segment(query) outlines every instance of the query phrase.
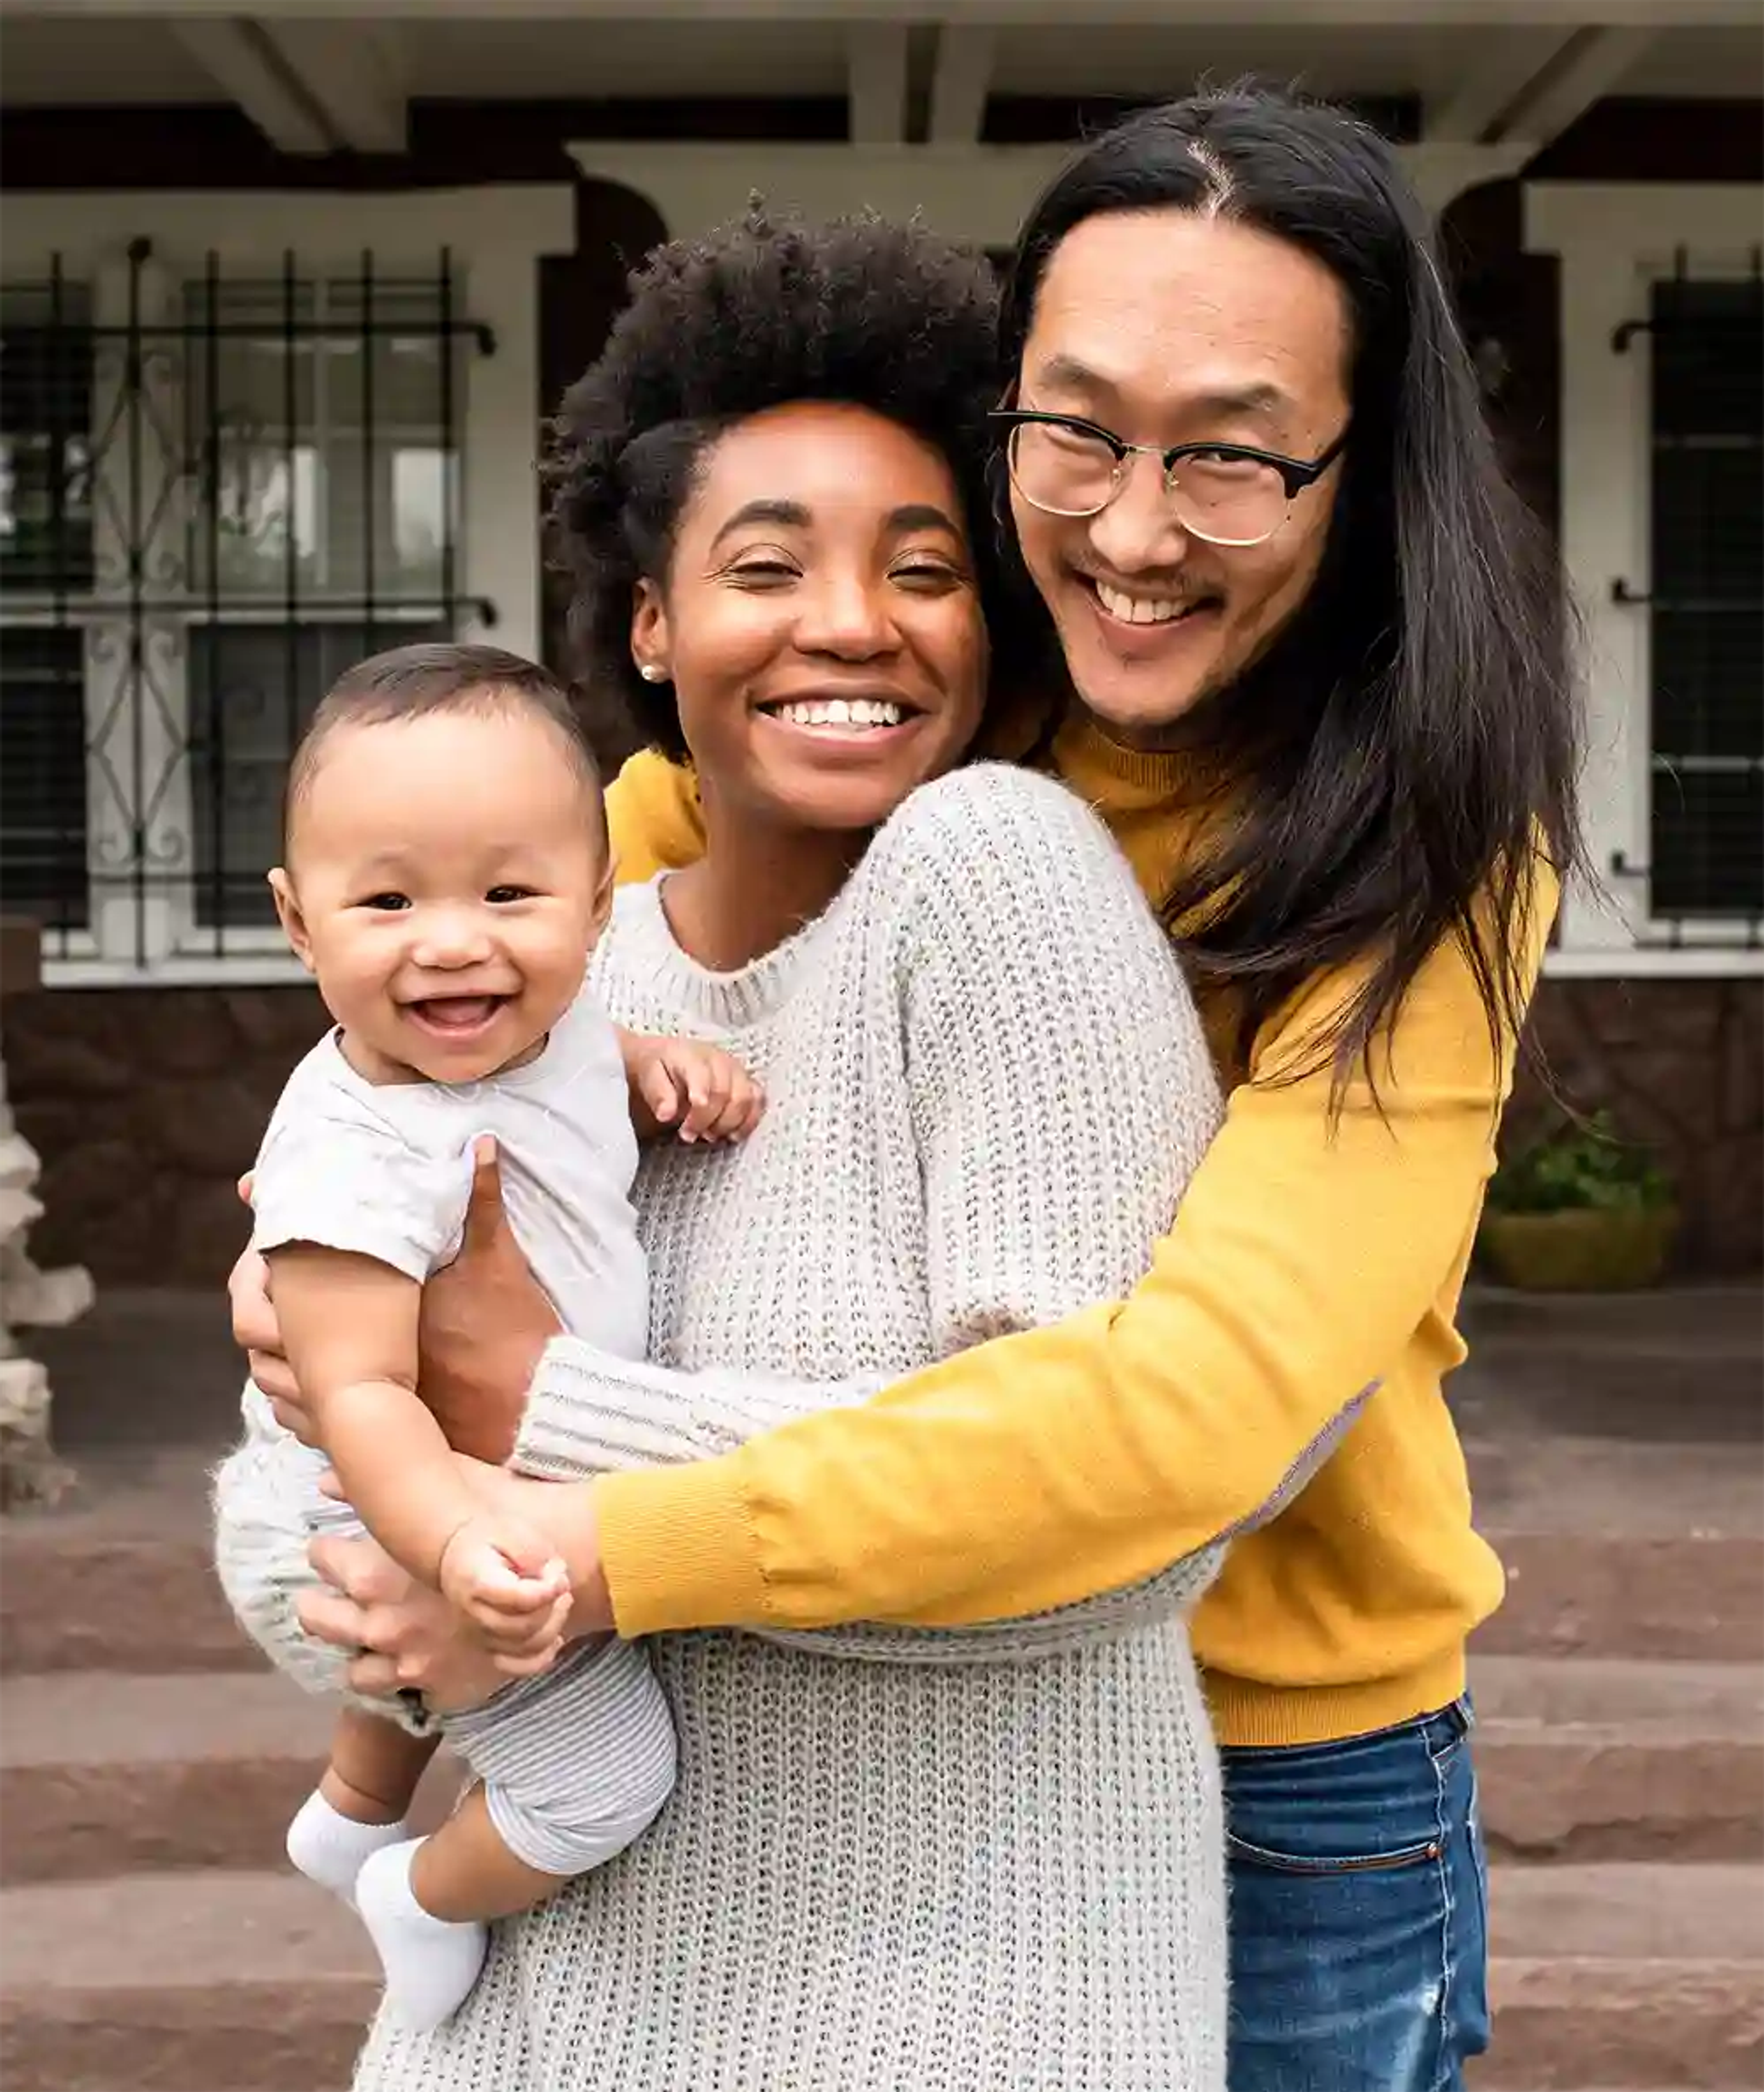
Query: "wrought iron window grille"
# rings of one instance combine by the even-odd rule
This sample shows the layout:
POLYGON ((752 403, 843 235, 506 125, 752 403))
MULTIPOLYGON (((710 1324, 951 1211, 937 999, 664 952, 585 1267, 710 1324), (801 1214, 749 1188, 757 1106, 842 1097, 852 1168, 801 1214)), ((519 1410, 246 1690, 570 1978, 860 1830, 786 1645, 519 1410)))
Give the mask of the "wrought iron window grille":
POLYGON ((386 645, 495 622, 495 605, 469 592, 461 573, 461 423, 469 362, 496 352, 491 329, 462 312, 451 256, 389 274, 366 252, 346 271, 316 270, 288 252, 265 274, 224 271, 215 253, 181 281, 138 240, 103 292, 53 262, 45 281, 0 286, 0 890, 7 907, 43 923, 45 958, 97 959, 146 978, 178 962, 274 953, 280 947, 262 875, 277 852, 280 793, 288 755, 322 691, 348 662, 386 645))

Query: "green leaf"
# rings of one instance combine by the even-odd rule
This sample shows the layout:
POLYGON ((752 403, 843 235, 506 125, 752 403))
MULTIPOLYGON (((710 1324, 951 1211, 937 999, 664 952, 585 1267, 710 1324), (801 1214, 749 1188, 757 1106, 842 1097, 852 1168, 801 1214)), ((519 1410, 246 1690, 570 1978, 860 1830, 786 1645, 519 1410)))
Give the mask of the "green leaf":
POLYGON ((1495 1212, 1538 1213, 1580 1209, 1629 1211, 1655 1209, 1671 1204, 1671 1191, 1667 1179, 1646 1152, 1623 1142, 1608 1112, 1602 1110, 1583 1122, 1564 1121, 1528 1147, 1503 1158, 1489 1186, 1487 1204, 1495 1212))

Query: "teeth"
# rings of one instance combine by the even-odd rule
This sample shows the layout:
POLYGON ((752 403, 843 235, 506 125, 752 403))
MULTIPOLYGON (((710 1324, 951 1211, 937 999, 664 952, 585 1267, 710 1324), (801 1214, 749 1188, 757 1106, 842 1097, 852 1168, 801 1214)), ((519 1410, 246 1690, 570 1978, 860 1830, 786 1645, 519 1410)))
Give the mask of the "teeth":
POLYGON ((776 715, 785 722, 803 727, 873 728, 899 725, 905 716, 904 707, 888 701, 858 698, 805 702, 780 706, 776 715))
POLYGON ((1137 625, 1149 625, 1173 621, 1192 606, 1178 599, 1135 597, 1099 581, 1093 582, 1099 599, 1109 614, 1120 620, 1137 625))

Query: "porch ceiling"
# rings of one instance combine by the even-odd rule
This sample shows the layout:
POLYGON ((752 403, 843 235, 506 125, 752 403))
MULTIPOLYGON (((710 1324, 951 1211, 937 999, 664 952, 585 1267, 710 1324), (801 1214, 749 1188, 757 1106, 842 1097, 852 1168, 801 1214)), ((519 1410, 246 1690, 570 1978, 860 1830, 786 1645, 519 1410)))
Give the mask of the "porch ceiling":
POLYGON ((923 134, 944 145, 974 140, 989 97, 1144 97, 1249 72, 1294 81, 1325 94, 1413 97, 1425 109, 1426 135, 1468 143, 1504 136, 1543 144, 1605 94, 1710 97, 1764 96, 1764 49, 1753 0, 1086 0, 1081 28, 1067 0, 406 0, 345 21, 318 0, 281 0, 246 16, 232 0, 186 0, 173 17, 127 0, 0 0, 0 106, 172 106, 236 102, 283 151, 398 151, 409 101, 849 96, 855 136, 882 144, 923 134))

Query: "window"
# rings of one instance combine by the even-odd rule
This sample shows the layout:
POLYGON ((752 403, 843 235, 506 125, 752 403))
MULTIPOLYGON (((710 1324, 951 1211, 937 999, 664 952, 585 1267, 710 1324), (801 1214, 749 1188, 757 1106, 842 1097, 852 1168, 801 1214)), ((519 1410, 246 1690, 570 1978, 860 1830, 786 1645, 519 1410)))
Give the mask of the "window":
POLYGON ((0 294, 0 599, 6 610, 0 630, 0 894, 9 909, 32 914, 55 929, 84 929, 87 921, 85 738, 81 634, 65 616, 65 595, 89 589, 92 578, 91 478, 89 469, 92 383, 90 322, 84 288, 58 283, 15 287, 0 294))
POLYGON ((83 930, 88 927, 85 816, 86 781, 82 651, 78 631, 43 628, 6 629, 0 636, 0 897, 9 911, 33 916, 51 930, 83 930))
POLYGON ((1588 976, 1764 977, 1764 821, 1758 793, 1764 733, 1764 662, 1760 653, 1760 300, 1764 278, 1755 184, 1527 181, 1521 188, 1526 249, 1557 261, 1559 335, 1559 520, 1563 560, 1584 621, 1585 734, 1580 795, 1587 872, 1565 891, 1550 970, 1588 976))
POLYGON ((188 642, 194 921, 203 930, 274 923, 262 873, 278 853, 281 787, 288 756, 321 696, 345 666, 379 647, 447 634, 458 522, 456 459, 447 426, 452 387, 439 283, 376 283, 369 279, 314 283, 288 279, 188 286, 184 319, 194 351, 187 381, 188 417, 198 436, 204 488, 188 511, 187 568, 203 608, 188 642))
POLYGON ((460 342, 446 256, 428 275, 378 279, 369 258, 347 276, 304 273, 291 258, 273 276, 223 279, 215 262, 186 285, 164 279, 139 243, 107 300, 61 279, 0 292, 0 361, 6 405, 0 425, 0 880, 8 905, 35 914, 45 926, 45 957, 93 958, 148 977, 171 961, 279 949, 263 873, 278 854, 281 785, 292 747, 325 689, 347 663, 381 646, 452 633, 458 620, 460 342))
POLYGON ((1764 915, 1764 281, 1695 281, 1681 275, 1654 284, 1651 313, 1650 841, 1651 911, 1657 918, 1710 918, 1755 923, 1764 915))

